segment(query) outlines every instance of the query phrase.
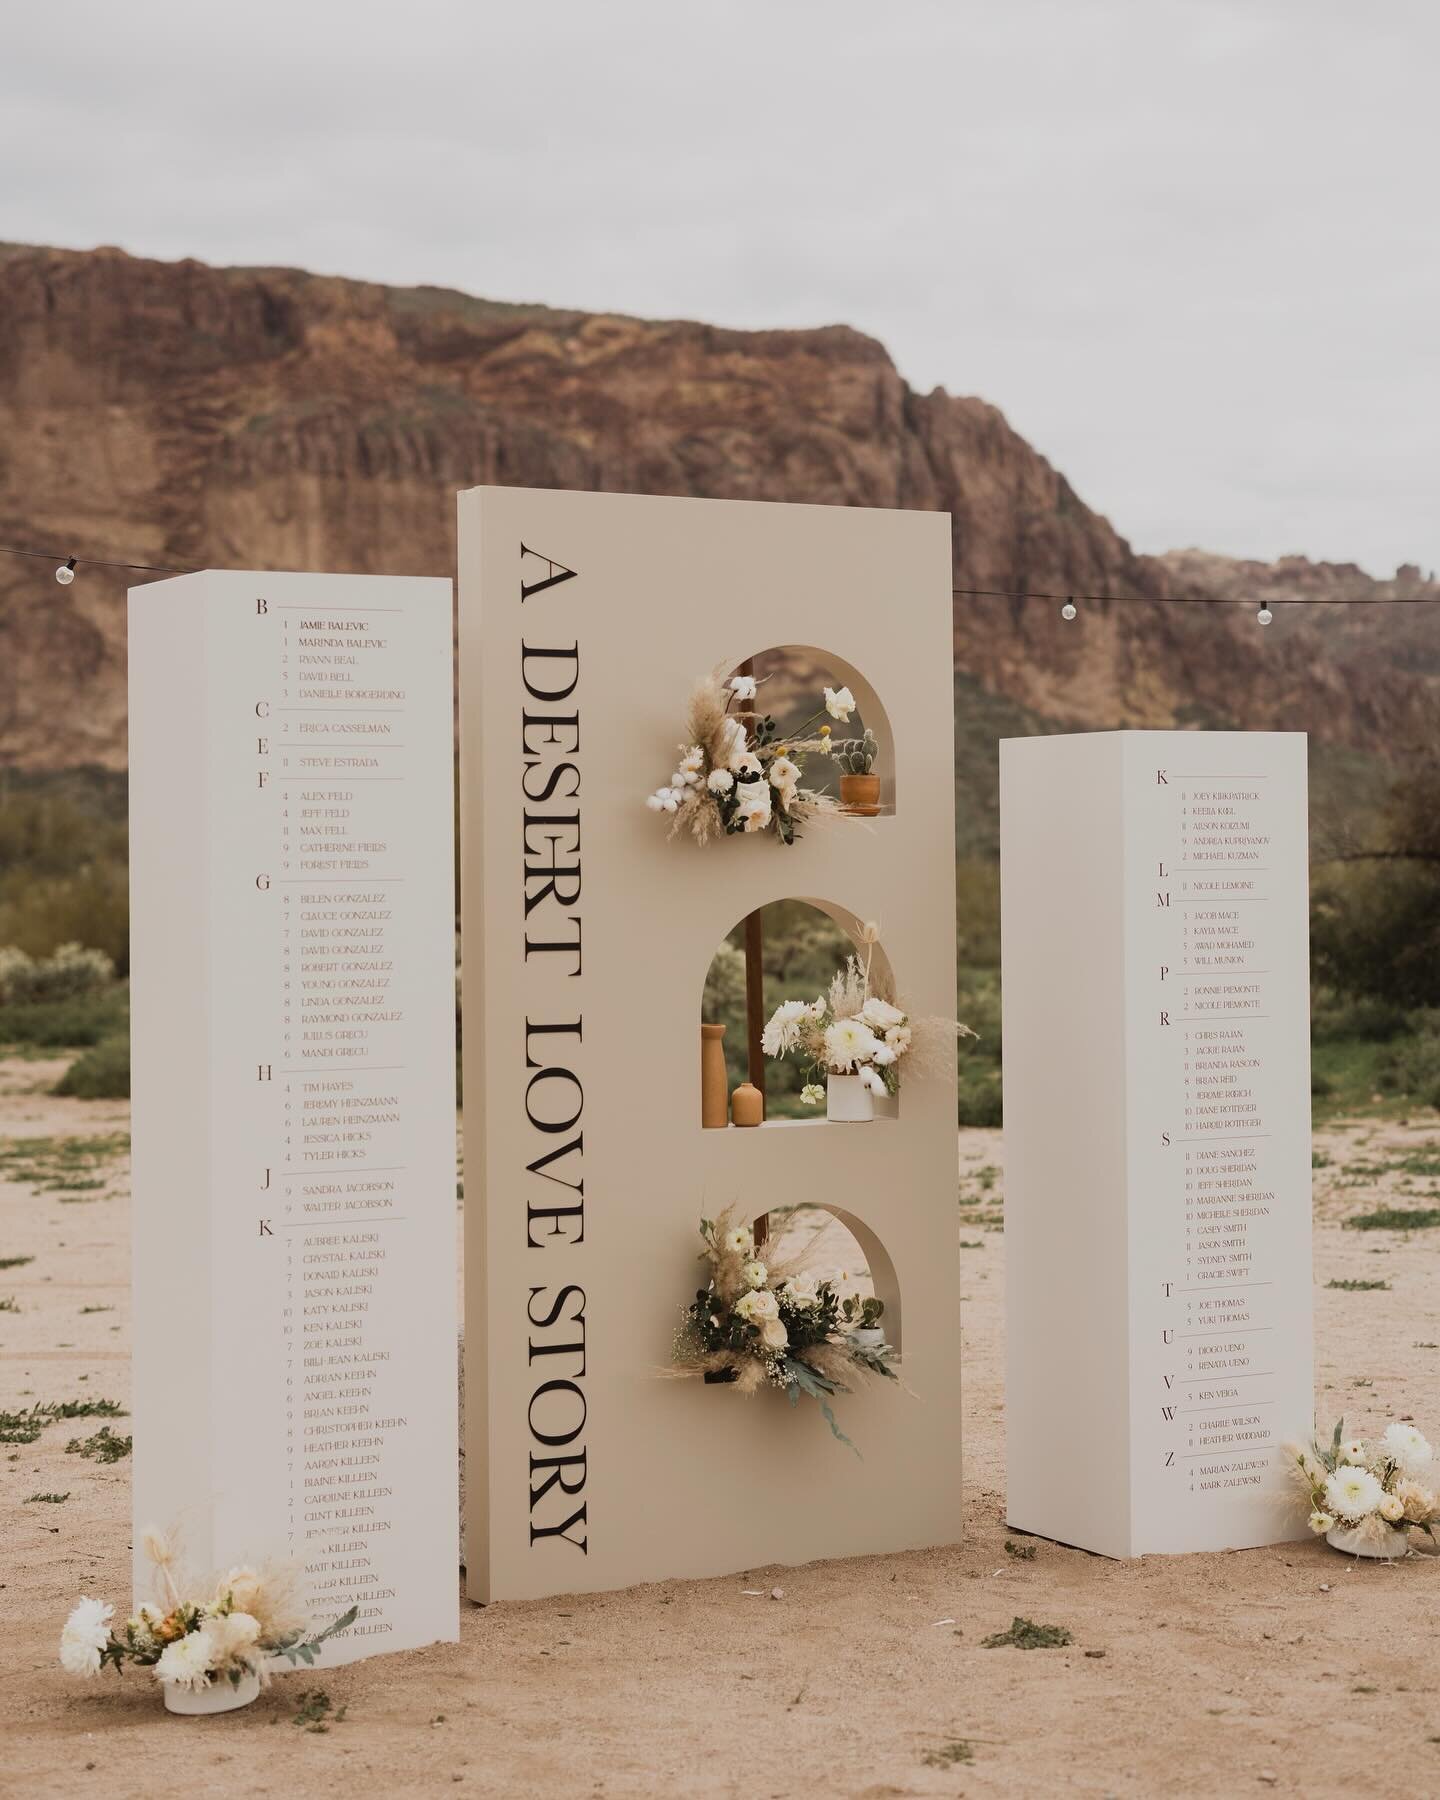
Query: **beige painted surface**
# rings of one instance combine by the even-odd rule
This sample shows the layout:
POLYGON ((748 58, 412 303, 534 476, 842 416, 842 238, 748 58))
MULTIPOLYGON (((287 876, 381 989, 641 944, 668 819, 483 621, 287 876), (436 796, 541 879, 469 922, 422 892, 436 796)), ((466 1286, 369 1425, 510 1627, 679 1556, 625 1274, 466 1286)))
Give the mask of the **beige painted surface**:
MULTIPOLYGON (((878 919, 903 1001, 914 1015, 951 1015, 954 1002, 951 629, 949 520, 933 514, 482 488, 460 496, 462 809, 467 1009, 465 1088, 469 1134, 467 1290, 470 1597, 484 1602, 950 1542, 960 1535, 960 1347, 952 1074, 906 1082, 897 1116, 854 1127, 817 1121, 708 1133, 699 1126, 699 1014, 704 977, 718 942, 751 908, 788 896, 815 900, 845 919, 878 919), (814 1405, 767 1392, 751 1399, 667 1375, 673 1334, 699 1277, 697 1219, 738 1201, 752 1213, 805 1198, 851 1220, 899 1331, 908 1387, 841 1396, 836 1413, 863 1456, 834 1441, 814 1405), (854 668, 879 702, 854 689, 887 752, 888 816, 818 825, 791 849, 770 838, 673 842, 642 800, 673 768, 692 682, 711 667, 817 636, 832 666, 854 668), (578 805, 579 896, 563 908, 524 863, 526 793, 542 794, 557 760, 578 767, 547 800, 530 800, 530 837, 532 869, 552 832, 572 867, 578 805), (579 652, 575 692, 550 704, 525 695, 521 645, 579 652), (532 727, 528 773, 521 733, 524 711, 578 718, 556 745, 532 727), (562 1477, 532 1503, 532 1457, 581 1455, 562 1477), (584 1215, 537 1223, 528 1245, 527 1207, 580 1205, 584 1215), (576 573, 522 600, 520 587, 556 573, 547 559, 576 573), (528 1080, 534 1113, 553 1125, 581 1112, 570 1131, 542 1132, 526 1116, 528 1080), (582 956, 524 950, 531 942, 582 941, 582 956), (581 1029, 535 1034, 526 1068, 526 1022, 581 1029), (543 1174, 526 1167, 559 1148, 543 1174)), ((565 687, 574 669, 557 657, 528 663, 535 686, 565 687)))

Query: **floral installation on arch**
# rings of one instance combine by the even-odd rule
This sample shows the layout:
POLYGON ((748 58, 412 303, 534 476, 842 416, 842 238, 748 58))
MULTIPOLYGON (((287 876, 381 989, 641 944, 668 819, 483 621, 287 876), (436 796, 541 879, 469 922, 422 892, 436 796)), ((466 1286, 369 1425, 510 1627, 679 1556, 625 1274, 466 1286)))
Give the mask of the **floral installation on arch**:
POLYGON ((881 932, 875 922, 856 923, 856 931, 865 959, 851 955, 826 992, 812 1002, 797 999, 783 1002, 773 1013, 762 1034, 762 1050, 776 1060, 793 1053, 810 1077, 801 1091, 801 1102, 812 1107, 828 1096, 833 1110, 839 1082, 857 1083, 868 1104, 874 1097, 899 1094, 902 1065, 912 1061, 922 1068, 942 1043, 976 1035, 969 1027, 946 1021, 914 1021, 904 1008, 876 992, 872 977, 873 954, 881 932))
POLYGON ((1432 1485, 1433 1447, 1418 1429, 1408 1422, 1392 1422, 1377 1441, 1344 1438, 1344 1419, 1337 1421, 1331 1440, 1284 1446, 1293 1479, 1309 1507, 1308 1527, 1335 1547, 1357 1554, 1392 1556, 1406 1554, 1408 1529, 1413 1526, 1435 1540, 1435 1526, 1440 1523, 1440 1498, 1432 1485))
POLYGON ((832 797, 801 786, 807 756, 831 754, 831 727, 816 723, 827 716, 847 723, 856 704, 848 687, 824 689, 822 705, 800 726, 781 741, 773 718, 753 710, 760 683, 754 676, 737 675, 726 681, 718 670, 698 681, 692 694, 679 764, 667 783, 646 797, 648 809, 671 818, 670 836, 686 829, 700 846, 717 837, 767 831, 783 844, 793 844, 803 826, 824 815, 841 816, 843 810, 832 797))
POLYGON ((162 1685, 196 1693, 221 1682, 236 1688, 252 1677, 265 1686, 272 1656, 311 1666, 326 1639, 353 1624, 358 1612, 354 1606, 319 1633, 312 1633, 295 1600, 295 1576, 285 1569, 236 1567, 214 1580, 195 1585, 177 1573, 178 1551, 176 1536, 150 1527, 142 1535, 142 1546, 156 1573, 157 1606, 144 1604, 117 1629, 112 1623, 114 1606, 83 1596, 63 1627, 59 1652, 62 1667, 74 1676, 93 1677, 109 1663, 119 1672, 127 1662, 150 1669, 162 1685))
POLYGON ((829 1402, 834 1395, 850 1391, 853 1382, 874 1376, 896 1381, 897 1351, 883 1341, 883 1301, 840 1296, 836 1276, 819 1276, 790 1264, 769 1247, 758 1251, 750 1227, 736 1222, 732 1206, 716 1220, 701 1219, 702 1260, 709 1263, 709 1279, 686 1308, 672 1357, 679 1373, 736 1385, 741 1393, 752 1394, 768 1386, 784 1390, 793 1406, 803 1394, 815 1397, 834 1436, 854 1449, 850 1439, 840 1430, 829 1402))

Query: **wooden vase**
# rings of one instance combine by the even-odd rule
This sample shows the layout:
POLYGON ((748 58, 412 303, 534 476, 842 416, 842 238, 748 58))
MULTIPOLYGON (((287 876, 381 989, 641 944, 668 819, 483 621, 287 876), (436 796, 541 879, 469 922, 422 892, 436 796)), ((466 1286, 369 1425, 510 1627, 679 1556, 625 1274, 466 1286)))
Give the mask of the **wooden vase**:
POLYGON ((759 1089, 747 1081, 738 1085, 731 1097, 731 1115, 733 1123, 738 1127, 756 1127, 762 1124, 764 1119, 764 1098, 759 1089))
POLYGON ((880 776, 873 774, 842 774, 840 778, 840 797, 842 810, 853 815, 874 816, 880 812, 880 776))
POLYGON ((728 1094, 728 1079, 723 1041, 725 1032, 725 1025, 701 1023, 701 1123, 704 1128, 726 1129, 729 1119, 728 1094))

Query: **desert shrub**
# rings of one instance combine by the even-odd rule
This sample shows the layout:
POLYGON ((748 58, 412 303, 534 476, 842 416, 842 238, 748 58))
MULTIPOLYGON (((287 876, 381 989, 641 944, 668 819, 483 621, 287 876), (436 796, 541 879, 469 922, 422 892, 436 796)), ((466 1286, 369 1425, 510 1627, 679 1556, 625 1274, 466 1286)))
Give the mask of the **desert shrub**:
POLYGON ((33 958, 17 946, 0 947, 0 1005, 60 1001, 91 993, 113 983, 116 968, 111 958, 102 951, 85 947, 78 942, 61 943, 49 957, 33 958))
POLYGON ((1440 1010, 1418 1015, 1419 1028, 1413 1035, 1398 1041, 1390 1047, 1379 1065, 1377 1083, 1382 1091, 1414 1099, 1422 1104, 1440 1109, 1440 1010))
POLYGON ((957 1121, 960 1126, 995 1128, 1003 1125, 1003 1104, 1000 1072, 998 1068, 984 1069, 968 1075, 963 1065, 957 1099, 957 1121))
POLYGON ((1356 1041, 1371 1043, 1388 1043, 1411 1030, 1411 1015, 1405 1008, 1390 1001, 1369 996, 1346 999, 1326 989, 1316 989, 1312 1005, 1312 1041, 1317 1044, 1356 1041))
POLYGON ((88 1047, 128 1029, 128 989, 117 983, 99 991, 65 999, 0 1006, 0 1044, 25 1044, 41 1047, 88 1047))
POLYGON ((77 1059, 63 1075, 53 1091, 57 1094, 84 1099, 116 1099, 130 1097, 130 1051, 128 1034, 117 1034, 104 1039, 77 1059))
POLYGON ((56 946, 77 938, 105 953, 122 973, 128 969, 128 877, 125 863, 96 864, 62 875, 44 875, 21 869, 0 878, 0 942, 13 943, 37 958, 47 956, 56 946))

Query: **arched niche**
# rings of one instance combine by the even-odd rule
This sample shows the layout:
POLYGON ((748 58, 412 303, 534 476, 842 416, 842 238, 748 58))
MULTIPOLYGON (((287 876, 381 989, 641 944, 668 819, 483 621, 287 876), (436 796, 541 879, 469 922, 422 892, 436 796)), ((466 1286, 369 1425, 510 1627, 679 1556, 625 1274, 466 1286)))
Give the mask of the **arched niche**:
POLYGON ((825 1199, 805 1202, 783 1214, 758 1215, 750 1227, 762 1227, 756 1238, 764 1237, 771 1256, 821 1277, 843 1276, 836 1287, 842 1294, 875 1295, 884 1303, 883 1324, 888 1342, 898 1351, 903 1351, 901 1293, 895 1266, 880 1236, 857 1214, 825 1199))
MULTIPOLYGON (((820 706, 823 687, 849 688, 857 704, 848 725, 823 717, 815 725, 829 724, 836 739, 857 738, 868 727, 878 744, 875 772, 880 776, 880 814, 894 814, 896 799, 895 741, 889 718, 876 690, 857 666, 827 649, 810 645, 789 644, 769 647, 737 661, 729 674, 750 673, 762 682, 755 704, 758 711, 773 714, 782 737, 820 706)), ((815 755, 807 763, 805 784, 821 791, 838 792, 838 772, 824 767, 824 758, 815 755)))
MULTIPOLYGON (((892 1001, 898 992, 894 968, 882 940, 869 947, 860 938, 864 922, 854 911, 824 897, 798 895, 770 901, 758 909, 762 960, 773 967, 761 980, 760 1029, 784 999, 816 999, 851 954, 869 959, 871 993, 892 1001), (819 918, 827 928, 806 945, 803 934, 804 912, 819 918), (783 956, 776 957, 777 942, 797 946, 796 965, 786 970, 783 956)), ((723 1044, 727 1068, 727 1093, 745 1079, 757 1080, 747 1051, 753 992, 746 984, 747 951, 754 942, 754 915, 738 921, 712 953, 701 981, 701 1021, 726 1026, 723 1044)), ((767 1097, 765 1126, 827 1123, 824 1106, 808 1109, 796 1099, 802 1083, 794 1057, 763 1061, 764 1089, 767 1097)), ((875 1123, 897 1117, 901 1097, 875 1097, 875 1123)), ((697 1075, 696 1118, 701 1119, 701 1076, 697 1075)))

